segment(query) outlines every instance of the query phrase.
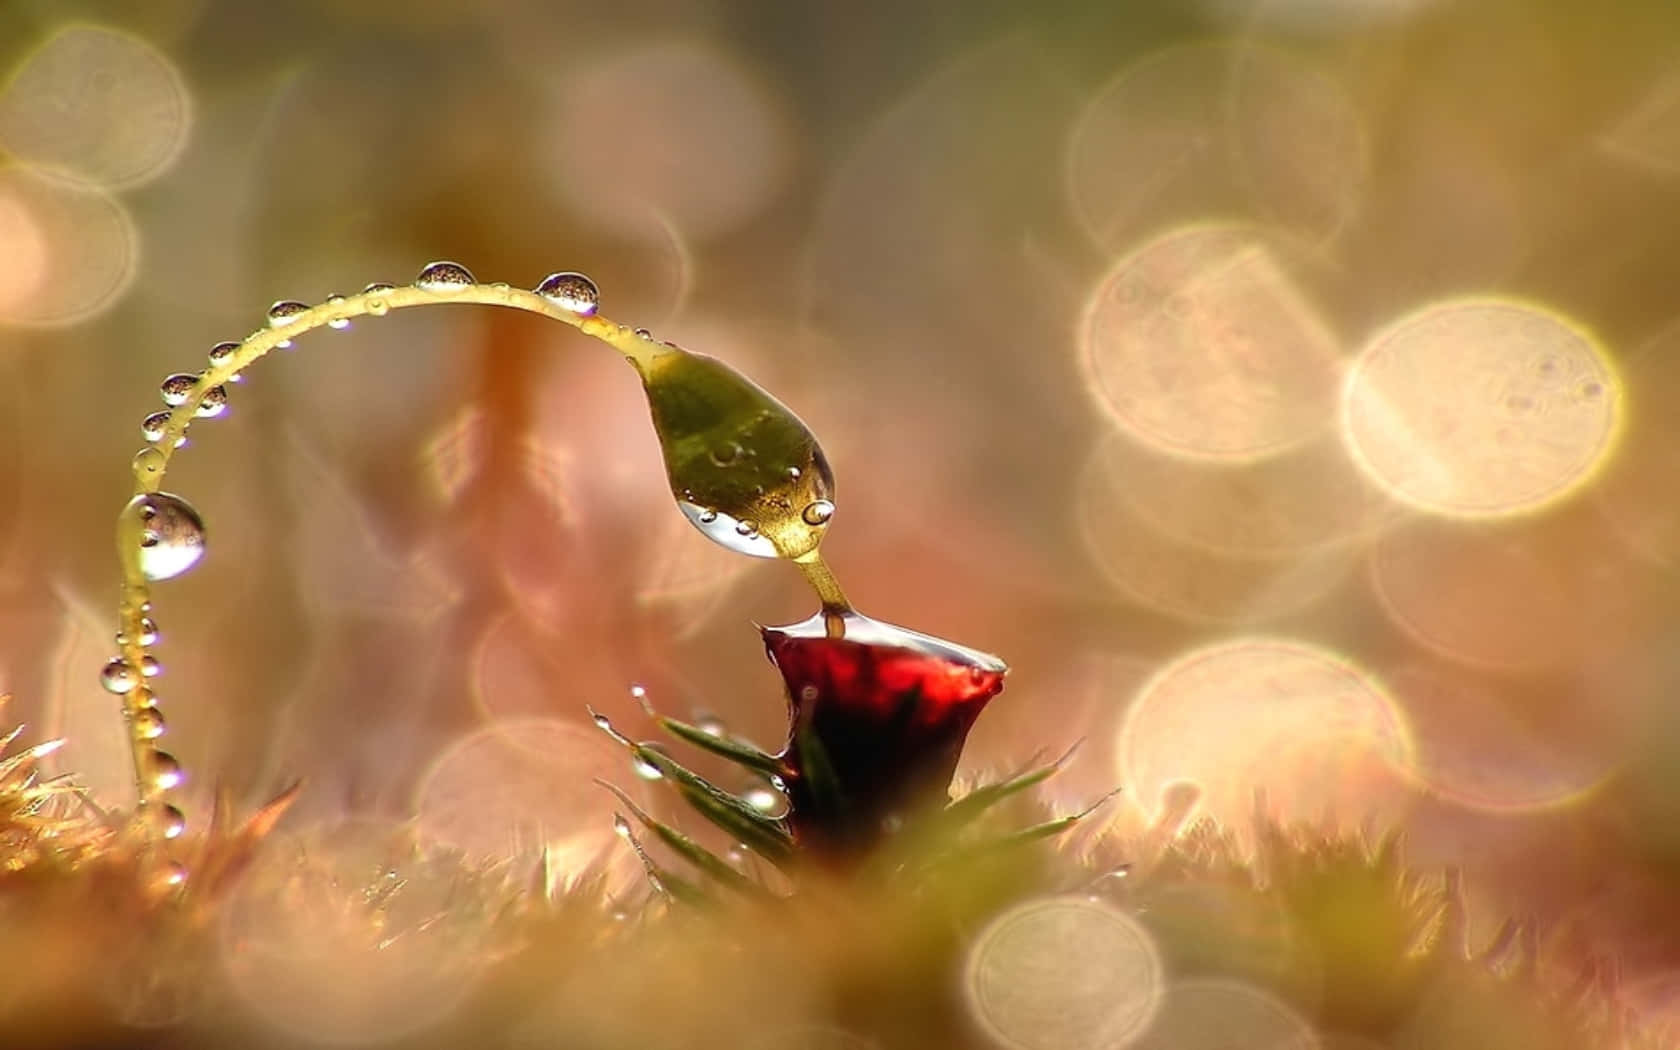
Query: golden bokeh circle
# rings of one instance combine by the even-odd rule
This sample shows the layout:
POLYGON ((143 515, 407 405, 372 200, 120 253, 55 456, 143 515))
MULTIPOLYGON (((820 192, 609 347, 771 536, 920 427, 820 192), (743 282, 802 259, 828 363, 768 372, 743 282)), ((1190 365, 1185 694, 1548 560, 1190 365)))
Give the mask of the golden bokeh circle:
POLYGON ((1590 335, 1572 323, 1540 307, 1511 300, 1468 298, 1440 302, 1403 318, 1378 333, 1358 354, 1344 382, 1340 418, 1343 441, 1368 478, 1398 502, 1429 513, 1458 517, 1496 517, 1533 512, 1568 498, 1588 481, 1611 454, 1623 414, 1622 384, 1605 352, 1590 335))

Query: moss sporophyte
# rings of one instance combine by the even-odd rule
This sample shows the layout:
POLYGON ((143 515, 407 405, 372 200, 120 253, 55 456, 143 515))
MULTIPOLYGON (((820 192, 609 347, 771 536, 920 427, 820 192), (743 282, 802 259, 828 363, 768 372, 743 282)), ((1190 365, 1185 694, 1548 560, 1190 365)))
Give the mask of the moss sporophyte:
MULTIPOLYGON (((117 652, 101 679, 123 704, 136 776, 141 827, 148 828, 165 885, 184 886, 190 873, 170 845, 185 829, 185 818, 170 796, 184 776, 180 764, 158 745, 165 725, 151 681, 157 672, 151 585, 191 570, 205 553, 205 521, 185 498, 163 490, 166 471, 193 422, 226 414, 229 390, 259 358, 317 328, 344 329, 353 318, 443 302, 491 305, 526 311, 571 325, 622 354, 641 379, 672 495, 682 513, 705 536, 736 554, 793 561, 816 592, 821 609, 806 623, 762 630, 767 652, 786 682, 790 728, 786 746, 775 755, 726 734, 654 714, 676 738, 751 771, 758 786, 739 796, 720 789, 658 746, 630 741, 598 714, 595 721, 628 748, 639 768, 665 781, 709 821, 795 878, 810 868, 858 870, 889 840, 941 813, 943 832, 1054 771, 1049 766, 969 798, 969 805, 946 812, 949 788, 966 735, 983 706, 1002 689, 1006 666, 996 657, 867 618, 853 609, 819 549, 837 513, 834 473, 813 432, 792 410, 729 365, 601 316, 599 289, 580 273, 552 273, 529 290, 479 282, 459 263, 440 261, 425 266, 410 285, 371 284, 357 295, 331 295, 318 305, 283 299, 269 308, 264 325, 241 341, 216 343, 202 372, 169 375, 159 389, 166 409, 147 416, 140 429, 148 444, 133 458, 133 494, 118 519, 117 538, 123 577, 117 652)), ((652 887, 669 896, 690 884, 681 873, 665 870, 635 839, 630 817, 643 824, 702 875, 732 883, 734 868, 674 828, 654 820, 627 798, 618 824, 647 865, 652 887)))

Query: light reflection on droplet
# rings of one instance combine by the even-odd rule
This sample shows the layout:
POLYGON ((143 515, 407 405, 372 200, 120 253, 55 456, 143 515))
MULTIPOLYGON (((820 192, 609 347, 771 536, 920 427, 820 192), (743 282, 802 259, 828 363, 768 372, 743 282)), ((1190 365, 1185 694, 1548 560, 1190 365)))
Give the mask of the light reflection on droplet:
POLYGON ((1017 1050, 1113 1050, 1133 1044, 1150 1023, 1162 997, 1163 971, 1154 943, 1142 926, 1118 909, 1080 896, 1031 900, 1006 911, 978 934, 969 950, 964 968, 964 994, 975 1020, 1000 1045, 1017 1050))
POLYGON ((1357 822, 1400 803, 1399 778, 1411 761, 1412 745, 1403 714, 1373 678, 1341 657, 1302 642, 1270 637, 1242 637, 1192 650, 1161 668, 1140 690, 1125 714, 1117 745, 1118 771, 1127 794, 1139 806, 1155 806, 1167 784, 1187 780, 1199 786, 1201 809, 1230 828, 1246 829, 1255 791, 1263 790, 1279 818, 1319 821, 1327 799, 1334 802, 1338 819, 1357 822))
POLYGON ((79 23, 60 30, 27 57, 0 94, 0 147, 21 161, 77 180, 108 188, 135 186, 157 176, 169 167, 186 143, 192 118, 189 94, 180 74, 171 61, 140 37, 104 27, 79 23))
POLYGON ((1227 1050, 1236 1046, 1249 1050, 1318 1050, 1321 1044, 1312 1026, 1295 1011, 1259 989, 1237 980, 1213 978, 1194 978, 1176 981, 1168 988, 1159 1013, 1146 1036, 1135 1044, 1138 1050, 1227 1050))
POLYGON ((1305 442, 1332 422, 1340 371, 1340 344, 1290 273, 1276 240, 1251 227, 1210 225, 1183 228, 1156 239, 1119 262, 1100 282, 1087 306, 1081 329, 1082 364, 1089 388, 1113 422, 1138 441, 1169 454, 1220 461, 1243 461, 1274 455, 1305 442))
POLYGON ((1622 387, 1602 350, 1586 334, 1544 310, 1514 302, 1470 299, 1440 303, 1396 322, 1372 339, 1359 355, 1346 380, 1340 417, 1344 441, 1369 478, 1400 502, 1442 515, 1488 517, 1530 512, 1563 499, 1586 483, 1610 454, 1622 413, 1622 387))
POLYGON ((0 269, 0 325, 61 326, 84 321, 114 305, 134 280, 139 250, 138 235, 124 206, 101 190, 55 181, 21 168, 0 166, 0 243, 6 244, 6 262, 0 269))

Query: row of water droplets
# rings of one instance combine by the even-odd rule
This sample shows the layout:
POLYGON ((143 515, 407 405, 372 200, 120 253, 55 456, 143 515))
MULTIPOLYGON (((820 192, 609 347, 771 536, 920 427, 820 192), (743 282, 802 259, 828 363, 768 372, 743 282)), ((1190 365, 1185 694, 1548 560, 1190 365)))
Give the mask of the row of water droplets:
MULTIPOLYGON (((577 326, 581 331, 618 349, 639 370, 665 451, 673 492, 685 512, 707 536, 737 552, 765 556, 758 542, 767 526, 730 513, 727 507, 691 505, 682 498, 689 490, 670 455, 672 436, 663 429, 655 401, 666 373, 678 376, 665 384, 679 386, 686 381, 681 371, 662 370, 657 362, 678 359, 706 363, 696 374, 736 395, 745 390, 761 396, 768 406, 759 415, 786 428, 809 434, 792 414, 727 366, 654 339, 645 329, 630 329, 598 315, 600 292, 583 273, 554 272, 529 292, 504 284, 479 285, 468 269, 458 263, 438 261, 424 267, 411 285, 370 284, 356 296, 330 295, 317 307, 289 299, 277 302, 267 311, 265 326, 239 342, 218 342, 208 353, 207 368, 197 373, 173 373, 159 385, 165 408, 142 420, 141 432, 148 444, 133 459, 134 495, 118 519, 119 555, 125 579, 119 612, 118 654, 100 671, 104 687, 123 700, 139 794, 139 814, 165 841, 178 838, 186 828, 184 815, 168 798, 184 777, 179 761, 157 744, 167 728, 151 682, 162 670, 153 649, 160 636, 152 616, 151 583, 182 576, 204 557, 207 530, 202 516, 184 497, 161 490, 166 470, 173 453, 187 444, 186 432, 192 421, 223 416, 229 408, 228 386, 239 382, 246 368, 273 348, 292 348, 296 336, 324 325, 334 331, 348 328, 356 315, 385 316, 391 309, 453 301, 518 308, 577 326), (729 517, 729 531, 706 527, 729 517)), ((816 549, 822 530, 833 516, 832 479, 812 437, 808 446, 815 458, 785 468, 785 482, 777 487, 782 505, 794 511, 774 521, 778 536, 786 536, 790 524, 804 529, 797 548, 774 543, 768 554, 796 559, 831 612, 850 608, 816 549), (811 496, 790 503, 780 489, 811 496)), ((176 861, 166 861, 165 881, 172 885, 184 881, 186 873, 176 861)), ((734 444, 737 456, 755 456, 758 449, 734 444)))

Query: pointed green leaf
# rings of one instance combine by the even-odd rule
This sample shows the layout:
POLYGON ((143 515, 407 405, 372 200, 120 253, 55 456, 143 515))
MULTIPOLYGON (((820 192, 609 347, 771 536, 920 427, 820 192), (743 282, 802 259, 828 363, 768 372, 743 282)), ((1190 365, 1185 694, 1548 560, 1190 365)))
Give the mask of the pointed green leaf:
POLYGON ((717 736, 689 723, 660 715, 654 715, 658 724, 668 732, 702 749, 737 764, 767 775, 785 776, 788 770, 780 759, 745 741, 726 736, 717 736))
POLYGON ((977 787, 947 806, 933 821, 951 832, 975 820, 986 810, 1007 798, 1042 783, 1063 769, 1079 748, 1078 743, 1052 762, 1027 771, 997 783, 977 787))
POLYGON ((767 891, 679 830, 655 819, 640 807, 624 792, 615 785, 603 780, 596 781, 611 791, 639 822, 675 852, 716 881, 731 889, 748 896, 767 897, 767 891))

